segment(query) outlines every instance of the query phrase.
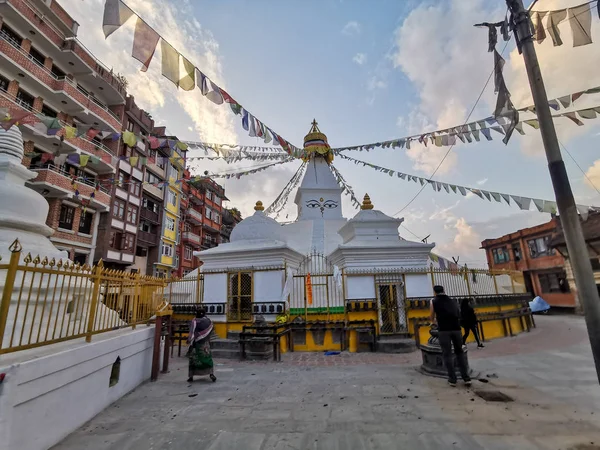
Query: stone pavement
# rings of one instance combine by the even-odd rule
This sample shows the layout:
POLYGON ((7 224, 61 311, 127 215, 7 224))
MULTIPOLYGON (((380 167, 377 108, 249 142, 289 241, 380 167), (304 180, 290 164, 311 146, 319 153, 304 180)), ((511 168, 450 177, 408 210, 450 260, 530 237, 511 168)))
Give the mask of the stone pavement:
POLYGON ((462 386, 450 388, 443 379, 425 377, 416 371, 420 355, 345 354, 327 357, 321 354, 288 354, 282 363, 218 362, 216 384, 201 378, 190 384, 185 381, 187 374, 186 360, 175 358, 169 374, 161 376, 157 382, 143 385, 110 407, 57 446, 55 450, 136 449, 276 450, 307 449, 355 450, 420 449, 562 449, 583 450, 600 449, 600 392, 582 319, 577 317, 549 317, 538 317, 538 330, 514 338, 490 342, 486 349, 471 352, 471 365, 483 374, 470 390, 462 386), (486 401, 476 393, 499 391, 513 398, 512 403, 486 401))

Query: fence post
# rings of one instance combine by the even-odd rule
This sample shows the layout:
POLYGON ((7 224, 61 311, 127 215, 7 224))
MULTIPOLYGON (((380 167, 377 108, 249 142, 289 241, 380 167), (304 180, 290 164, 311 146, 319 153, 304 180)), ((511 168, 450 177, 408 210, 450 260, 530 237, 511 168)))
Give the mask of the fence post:
POLYGON ((430 272, 432 288, 435 286, 434 272, 433 264, 431 264, 430 267, 430 272))
POLYGON ((131 320, 132 324, 132 329, 136 329, 137 317, 138 313, 138 309, 141 297, 142 290, 141 283, 141 278, 139 273, 134 274, 134 291, 132 309, 132 316, 131 320))
POLYGON ((91 342, 92 335, 94 327, 96 313, 98 302, 100 286, 101 278, 103 267, 103 263, 102 258, 98 263, 96 267, 94 268, 92 277, 94 281, 93 291, 92 296, 88 321, 86 336, 86 342, 91 342))
POLYGON ((512 293, 515 294, 515 289, 514 276, 513 278, 514 273, 509 273, 509 276, 511 281, 511 285, 512 293))
POLYGON ((495 291, 498 296, 499 292, 497 284, 496 275, 495 271, 491 271, 492 276, 494 285, 495 291))
POLYGON ((201 274, 199 268, 198 269, 196 281, 196 303, 199 304, 203 303, 203 298, 200 297, 200 293, 201 291, 200 286, 201 274))
POLYGON ((9 248, 11 255, 1 301, 0 306, 0 350, 2 347, 3 339, 13 290, 22 247, 17 238, 9 248))
POLYGON ((465 264, 464 268, 465 272, 465 279, 467 284, 468 296, 470 296, 472 295, 471 284, 469 280, 469 273, 467 265, 465 264))

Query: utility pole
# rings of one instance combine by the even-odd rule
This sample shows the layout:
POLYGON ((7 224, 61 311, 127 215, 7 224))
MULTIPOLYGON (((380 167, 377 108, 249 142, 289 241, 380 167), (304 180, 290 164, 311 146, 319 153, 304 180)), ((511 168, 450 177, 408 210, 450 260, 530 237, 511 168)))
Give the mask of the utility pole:
POLYGON ((600 299, 595 282, 592 268, 580 221, 570 184, 562 157, 536 53, 530 24, 529 13, 524 8, 522 0, 505 0, 512 14, 516 28, 516 37, 521 47, 532 93, 544 147, 562 226, 568 250, 568 254, 574 273, 579 299, 582 304, 597 374, 600 383, 600 299))

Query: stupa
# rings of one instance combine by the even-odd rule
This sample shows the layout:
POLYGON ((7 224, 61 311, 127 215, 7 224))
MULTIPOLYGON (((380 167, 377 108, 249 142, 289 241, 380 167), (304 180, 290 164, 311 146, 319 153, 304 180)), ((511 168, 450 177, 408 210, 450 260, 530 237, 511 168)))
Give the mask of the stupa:
MULTIPOLYGON (((253 315, 260 314, 272 322, 284 310, 289 314, 320 319, 335 320, 342 318, 350 303, 370 301, 381 305, 373 308, 382 327, 389 327, 393 331, 407 330, 406 315, 398 313, 407 297, 431 296, 431 278, 425 273, 434 244, 406 241, 399 236, 398 228, 404 219, 392 218, 377 210, 367 194, 359 212, 349 220, 342 215, 342 189, 330 167, 334 158, 326 137, 314 122, 304 141, 304 160, 307 166, 303 179, 296 194, 297 218, 293 223, 281 224, 265 215, 262 202, 257 201, 254 214, 240 222, 232 231, 230 242, 194 254, 203 262, 204 292, 203 302, 216 323, 251 320, 253 315), (392 317, 380 312, 386 309, 395 311, 392 317)), ((197 274, 188 275, 192 280, 197 274)))

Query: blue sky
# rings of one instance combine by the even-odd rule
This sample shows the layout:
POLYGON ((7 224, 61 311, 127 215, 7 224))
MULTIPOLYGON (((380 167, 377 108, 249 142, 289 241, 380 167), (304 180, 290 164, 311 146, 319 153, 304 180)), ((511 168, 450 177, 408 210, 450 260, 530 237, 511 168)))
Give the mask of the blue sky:
MULTIPOLYGON (((334 147, 374 142, 461 124, 466 119, 492 68, 492 55, 487 52, 487 32, 473 27, 474 22, 502 20, 505 10, 497 0, 373 1, 321 0, 276 2, 263 0, 191 1, 127 0, 129 4, 178 49, 262 121, 299 147, 314 117, 334 147)), ((139 73, 139 64, 128 56, 131 46, 133 20, 105 41, 101 33, 103 0, 64 0, 60 3, 81 23, 79 37, 105 64, 126 75, 137 102, 173 133, 190 140, 261 145, 260 141, 246 136, 227 106, 214 106, 200 95, 181 92, 160 76, 159 58, 155 60, 146 74, 139 73)), ((408 239, 430 235, 438 253, 475 265, 486 261, 479 248, 480 241, 549 220, 549 215, 488 202, 475 197, 466 198, 426 189, 402 214, 406 228, 400 228, 401 235, 408 239)), ((507 147, 496 133, 494 142, 456 145, 433 179, 501 192, 547 199, 554 199, 538 131, 526 126, 527 137, 515 134, 507 147)), ((572 49, 569 24, 561 25, 565 45, 555 48, 547 41, 537 47, 550 98, 600 85, 600 74, 594 69, 600 62, 600 22, 594 12, 592 45, 572 49)), ((336 158, 334 162, 360 198, 368 191, 376 208, 390 215, 402 209, 421 187, 336 158)), ((257 199, 269 205, 298 167, 296 162, 254 175, 224 182, 231 205, 248 215, 257 199)), ((428 178, 448 148, 414 146, 409 150, 376 149, 370 152, 347 152, 348 156, 428 178)), ((600 162, 596 167, 598 126, 593 119, 580 128, 566 119, 556 119, 559 137, 596 186, 600 186, 600 162)), ((507 85, 517 106, 531 104, 522 60, 510 43, 505 53, 507 85)), ((600 205, 600 196, 566 154, 564 155, 578 203, 600 205)), ((489 84, 471 119, 487 118, 494 108, 493 84, 489 84)), ((542 10, 578 5, 581 0, 540 0, 536 8, 542 10)), ((581 97, 574 109, 600 104, 600 94, 581 97)), ((195 170, 233 170, 222 162, 196 165, 195 170)), ((296 209, 291 202, 282 218, 294 219, 296 209)), ((355 214, 348 201, 343 207, 346 218, 355 214)), ((232 167, 252 167, 258 163, 246 161, 232 167)))

